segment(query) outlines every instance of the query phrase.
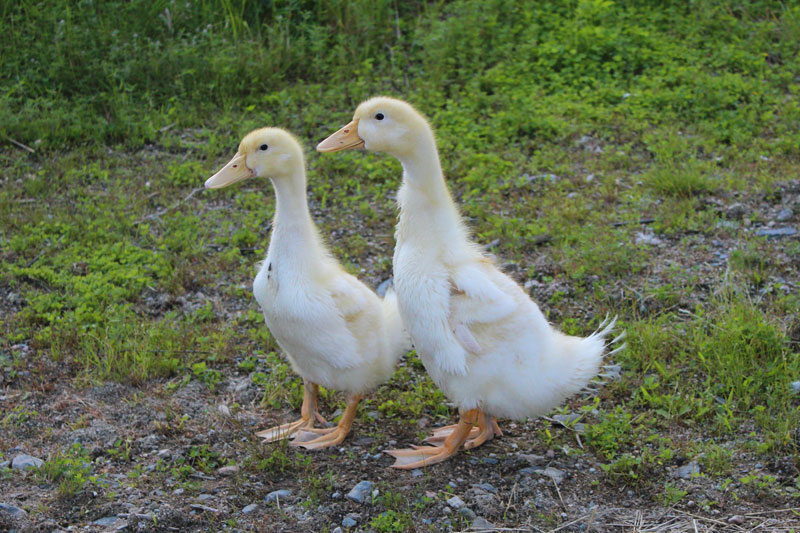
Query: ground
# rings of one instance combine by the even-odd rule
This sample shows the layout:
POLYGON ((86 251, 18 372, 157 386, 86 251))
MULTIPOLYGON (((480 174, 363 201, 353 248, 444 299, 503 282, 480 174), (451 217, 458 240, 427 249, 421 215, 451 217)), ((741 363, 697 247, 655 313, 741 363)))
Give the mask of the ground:
MULTIPOLYGON (((230 2, 85 2, 79 11, 54 0, 44 9, 33 3, 8 4, 0 107, 0 505, 0 530, 282 531, 440 531, 495 527, 508 531, 797 531, 800 524, 800 317, 800 178, 800 59, 800 7, 772 2, 619 3, 600 0, 554 3, 457 1, 445 4, 373 2, 290 3, 230 2), (393 471, 385 448, 418 444, 433 427, 453 422, 456 415, 412 351, 403 359, 392 379, 364 399, 350 437, 333 450, 311 452, 257 440, 254 431, 298 418, 302 387, 266 328, 250 287, 268 244, 274 201, 268 180, 251 180, 221 191, 204 191, 201 184, 234 154, 240 138, 255 126, 283 126, 296 134, 307 148, 309 205, 322 234, 344 267, 375 289, 390 279, 400 166, 391 158, 363 152, 316 155, 312 146, 350 119, 357 102, 377 93, 405 97, 431 118, 448 184, 478 242, 529 292, 554 326, 573 335, 589 335, 607 315, 616 315, 629 344, 608 362, 596 385, 539 420, 499 421, 505 435, 440 465, 413 472, 393 471), (360 502, 347 497, 362 480, 370 483, 360 502), (38 468, 14 468, 24 453, 38 468)), ((340 392, 322 391, 322 414, 334 422, 345 404, 340 392)))

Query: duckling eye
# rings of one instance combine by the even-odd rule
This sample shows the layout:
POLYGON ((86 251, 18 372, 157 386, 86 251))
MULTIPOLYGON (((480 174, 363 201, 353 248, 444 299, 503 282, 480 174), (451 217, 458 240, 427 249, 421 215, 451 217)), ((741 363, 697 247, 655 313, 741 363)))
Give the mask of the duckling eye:
POLYGON ((267 144, 263 144, 260 146, 260 150, 262 151, 266 151, 268 149, 268 145, 267 144))
POLYGON ((379 120, 379 121, 384 119, 384 114, 382 113, 377 113, 375 116, 376 119, 379 120))

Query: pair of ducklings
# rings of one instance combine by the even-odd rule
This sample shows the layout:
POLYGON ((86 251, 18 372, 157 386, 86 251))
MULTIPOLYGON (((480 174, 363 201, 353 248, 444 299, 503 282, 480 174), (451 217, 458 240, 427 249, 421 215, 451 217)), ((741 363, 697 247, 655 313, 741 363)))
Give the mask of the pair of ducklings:
POLYGON ((595 333, 582 339, 555 330, 526 292, 495 265, 472 240, 445 183, 433 131, 426 119, 407 102, 379 96, 359 105, 352 121, 316 146, 320 153, 359 148, 390 154, 402 162, 404 180, 397 196, 400 210, 393 261, 394 288, 382 299, 342 268, 326 248, 308 211, 303 151, 294 137, 282 129, 268 128, 253 131, 244 138, 235 157, 205 183, 207 188, 220 188, 251 177, 270 177, 276 193, 276 209, 267 256, 252 286, 268 326, 293 368, 305 380, 301 419, 257 433, 268 442, 292 436, 292 444, 314 450, 342 443, 349 431, 362 395, 391 377, 397 360, 413 345, 433 381, 459 409, 459 423, 434 430, 428 446, 386 451, 396 458, 393 468, 411 469, 438 463, 456 454, 460 448, 471 449, 501 434, 496 417, 519 419, 543 414, 582 388, 598 373, 607 345, 617 344, 625 334, 607 342, 616 321, 604 321, 595 333), (326 423, 317 408, 318 385, 346 392, 346 409, 335 428, 314 428, 315 422, 326 423))

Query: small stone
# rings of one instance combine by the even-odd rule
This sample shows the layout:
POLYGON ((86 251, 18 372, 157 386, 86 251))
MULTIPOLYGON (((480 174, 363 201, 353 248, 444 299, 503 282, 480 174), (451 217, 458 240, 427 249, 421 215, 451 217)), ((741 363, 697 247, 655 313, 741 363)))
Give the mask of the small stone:
POLYGON ((217 473, 222 476, 231 476, 239 472, 240 468, 236 465, 227 465, 229 466, 224 466, 217 469, 217 473))
POLYGON ((12 468, 16 470, 24 470, 33 468, 37 469, 43 465, 44 461, 38 458, 25 454, 18 454, 13 458, 12 463, 12 468))
POLYGON ((775 220, 779 222, 784 222, 790 220, 794 214, 792 208, 784 208, 777 213, 775 220))
POLYGON ((540 465, 546 462, 546 458, 543 456, 535 454, 519 454, 518 457, 526 462, 531 465, 540 465))
POLYGON ((209 501, 214 499, 214 496, 210 494, 201 494, 197 496, 197 500, 200 501, 209 501))
POLYGON ((418 468, 411 471, 411 476, 417 478, 415 477, 420 477, 423 475, 423 471, 420 469, 418 468))
POLYGON ((371 494, 374 487, 373 483, 369 481, 361 481, 355 486, 351 490, 347 495, 348 499, 355 501, 359 503, 364 503, 370 499, 371 494))
POLYGON ((701 470, 700 466, 697 462, 693 461, 679 468, 675 472, 675 476, 676 476, 682 479, 691 479, 694 475, 699 474, 701 470))
POLYGON ((356 526, 357 522, 352 516, 348 515, 342 520, 342 526, 346 528, 351 528, 356 526))
POLYGON ((469 522, 472 522, 476 517, 476 513, 469 508, 467 507, 463 507, 459 509, 459 512, 463 518, 469 522))
POLYGON ((335 491, 335 492, 331 494, 331 499, 336 500, 340 499, 342 495, 341 496, 341 492, 337 491, 335 491))
POLYGON ((23 518, 28 514, 22 509, 12 505, 3 503, 0 503, 0 509, 10 514, 16 518, 23 518))
POLYGON ((497 493, 497 490, 492 484, 488 483, 481 483, 473 485, 473 487, 495 494, 497 493))
POLYGON ((120 518, 113 516, 111 517, 105 517, 95 520, 91 524, 106 527, 110 527, 115 525, 120 518))
POLYGON ((739 515, 733 515, 728 519, 728 523, 736 525, 740 525, 744 524, 745 520, 743 516, 739 515))
POLYGON ((219 510, 205 505, 199 504, 191 504, 190 507, 191 509, 204 512, 217 513, 221 512, 219 510))
POLYGON ((259 505, 257 503, 253 503, 243 508, 241 512, 244 514, 249 514, 254 512, 258 509, 259 505))
POLYGON ((525 475, 531 475, 539 473, 543 471, 542 467, 538 467, 534 466, 535 467, 526 467, 519 470, 519 473, 525 475))
POLYGON ((800 394, 800 379, 799 381, 795 381, 789 384, 792 391, 796 394, 800 394))
POLYGON ((342 528, 337 526, 332 532, 333 533, 343 533, 343 532, 342 528))
POLYGON ((494 531, 497 529, 496 526, 484 518, 479 516, 475 518, 471 525, 471 530, 484 531, 494 531))
POLYGON ((265 496, 264 501, 267 503, 276 503, 282 500, 288 499, 291 495, 291 491, 287 489, 282 489, 271 492, 265 496))
POLYGON ((556 484, 560 484, 563 480, 565 476, 565 473, 557 469, 550 467, 548 467, 539 473, 543 475, 550 477, 556 484))
POLYGON ((574 413, 570 413, 568 414, 557 414, 552 417, 554 423, 556 423, 565 427, 573 427, 576 422, 582 418, 582 415, 574 413))
POLYGON ((460 509, 465 506, 465 502, 458 496, 454 496, 445 501, 450 507, 457 510, 460 509))
POLYGON ((793 236, 797 234, 797 230, 793 227, 789 226, 777 228, 761 228, 756 231, 756 235, 761 236, 765 236, 769 238, 778 238, 782 237, 793 236))

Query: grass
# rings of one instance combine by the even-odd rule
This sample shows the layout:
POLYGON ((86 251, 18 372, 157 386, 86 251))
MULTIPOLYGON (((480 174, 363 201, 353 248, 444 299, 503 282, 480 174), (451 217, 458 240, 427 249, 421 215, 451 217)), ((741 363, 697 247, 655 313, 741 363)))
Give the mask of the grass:
MULTIPOLYGON (((570 405, 584 413, 586 449, 601 462, 607 483, 646 487, 659 505, 680 505, 687 489, 663 473, 685 459, 698 461, 707 476, 771 495, 792 489, 798 478, 739 478, 742 458, 786 454, 797 467, 799 406, 788 385, 798 378, 798 241, 760 239, 750 230, 771 223, 774 210, 790 204, 800 150, 800 7, 775 1, 665 3, 582 0, 554 3, 459 0, 452 2, 267 2, 220 0, 131 2, 0 2, 5 31, 0 42, 0 168, 0 368, 3 387, 50 380, 44 365, 30 367, 30 356, 55 362, 77 387, 117 380, 143 387, 164 383, 166 396, 197 380, 205 395, 221 395, 232 372, 248 374, 263 391, 263 408, 298 408, 303 390, 265 326, 250 291, 255 263, 264 257, 274 205, 268 183, 252 183, 211 193, 194 190, 231 155, 244 133, 257 126, 274 125, 293 130, 309 147, 309 202, 323 233, 345 266, 375 286, 390 275, 395 192, 402 170, 392 158, 354 153, 319 158, 310 147, 349 118, 358 101, 379 93, 408 98, 434 123, 447 180, 479 242, 489 244, 510 273, 528 285, 549 319, 573 334, 585 334, 607 313, 618 314, 629 335, 629 349, 616 355, 623 376, 605 387, 597 401, 570 405), (744 216, 730 217, 727 206, 745 203, 744 216), (642 243, 640 233, 653 233, 663 244, 642 243)), ((360 422, 377 438, 391 438, 392 431, 417 431, 420 418, 444 422, 451 412, 413 354, 388 384, 363 401, 360 422), (377 411, 389 424, 377 426, 363 413, 377 411)), ((302 457, 285 449, 251 450, 253 471, 316 476, 302 457)), ((366 524, 379 532, 405 529, 415 509, 379 504, 366 524)), ((218 464, 211 451, 197 447, 179 464, 165 465, 185 477, 218 464)), ((183 435, 189 414, 170 410, 156 430, 167 436, 183 435)), ((88 473, 65 474, 53 466, 47 482, 64 483, 63 494, 79 492, 88 473)), ((4 429, 31 425, 31 411, 19 405, 0 420, 4 429)), ((545 430, 548 447, 575 446, 571 431, 545 430)), ((324 390, 321 400, 333 410, 342 397, 324 390)))

